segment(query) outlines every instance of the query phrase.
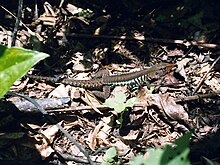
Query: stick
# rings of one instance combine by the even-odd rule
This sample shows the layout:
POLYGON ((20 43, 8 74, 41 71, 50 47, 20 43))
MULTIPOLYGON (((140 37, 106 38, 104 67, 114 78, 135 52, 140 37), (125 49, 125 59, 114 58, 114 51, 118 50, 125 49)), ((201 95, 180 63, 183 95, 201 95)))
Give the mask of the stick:
POLYGON ((133 41, 142 41, 154 43, 158 43, 175 44, 179 44, 187 46, 200 46, 202 47, 216 49, 220 49, 220 45, 215 44, 203 43, 193 40, 194 41, 180 40, 166 39, 150 38, 146 38, 143 36, 134 37, 124 36, 118 36, 100 35, 82 34, 77 34, 73 33, 71 34, 67 34, 66 36, 74 38, 84 38, 95 39, 93 38, 102 39, 109 39, 116 40, 133 41))

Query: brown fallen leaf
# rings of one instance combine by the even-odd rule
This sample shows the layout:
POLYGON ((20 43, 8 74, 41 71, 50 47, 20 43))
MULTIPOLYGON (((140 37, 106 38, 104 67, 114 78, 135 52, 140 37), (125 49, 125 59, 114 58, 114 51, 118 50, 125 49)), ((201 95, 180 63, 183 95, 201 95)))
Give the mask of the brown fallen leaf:
POLYGON ((98 125, 96 126, 94 130, 89 133, 87 141, 88 145, 89 146, 91 150, 95 151, 95 149, 97 145, 98 141, 97 136, 99 132, 103 125, 103 121, 100 121, 98 125))
POLYGON ((101 104, 93 95, 88 92, 87 93, 84 89, 80 88, 80 91, 84 94, 84 98, 82 95, 81 98, 81 99, 91 107, 93 108, 93 110, 100 114, 104 114, 97 108, 96 107, 97 105, 101 105, 101 104))
POLYGON ((147 106, 157 106, 161 113, 166 115, 170 118, 174 120, 181 121, 188 121, 188 114, 181 105, 175 103, 174 98, 171 97, 167 94, 149 94, 145 93, 145 96, 141 95, 141 101, 143 102, 147 102, 147 106))
POLYGON ((122 137, 124 141, 125 140, 136 140, 138 136, 140 133, 140 131, 138 130, 130 130, 128 134, 127 135, 122 137))
POLYGON ((113 117, 110 116, 108 117, 103 117, 103 118, 95 128, 92 132, 90 132, 88 137, 87 142, 90 148, 94 151, 97 146, 100 146, 104 144, 105 145, 110 145, 110 143, 107 138, 108 138, 109 135, 112 128, 109 124, 111 122, 111 118, 113 117))
MULTIPOLYGON (((48 140, 50 140, 51 143, 54 139, 59 130, 57 126, 55 125, 51 126, 50 126, 45 130, 41 132, 41 133, 46 136, 48 140)), ((60 124, 62 123, 61 121, 60 124)))
POLYGON ((112 145, 115 146, 118 154, 120 156, 126 156, 124 155, 128 154, 131 149, 129 145, 127 145, 123 142, 121 140, 117 140, 115 144, 112 145))
POLYGON ((102 145, 104 142, 104 145, 110 145, 110 143, 108 139, 106 138, 108 138, 110 133, 112 129, 112 126, 110 125, 113 125, 112 120, 112 118, 114 118, 112 115, 111 116, 105 117, 102 118, 103 124, 103 126, 98 134, 99 141, 99 145, 102 145))
POLYGON ((42 138, 42 144, 35 144, 35 146, 38 151, 42 157, 44 159, 48 157, 53 151, 54 153, 54 150, 50 147, 52 146, 49 146, 48 142, 52 143, 55 137, 58 132, 58 129, 56 125, 52 125, 54 126, 49 126, 46 130, 42 131, 42 134, 48 139, 42 138))
POLYGON ((49 94, 49 98, 55 98, 53 97, 57 98, 64 97, 69 97, 68 90, 68 88, 64 85, 62 84, 57 87, 49 94))
POLYGON ((163 95, 160 95, 161 103, 163 109, 167 116, 169 116, 171 119, 179 121, 183 120, 184 121, 188 121, 188 114, 181 105, 177 104, 176 103, 172 97, 168 97, 170 96, 167 94, 163 95))

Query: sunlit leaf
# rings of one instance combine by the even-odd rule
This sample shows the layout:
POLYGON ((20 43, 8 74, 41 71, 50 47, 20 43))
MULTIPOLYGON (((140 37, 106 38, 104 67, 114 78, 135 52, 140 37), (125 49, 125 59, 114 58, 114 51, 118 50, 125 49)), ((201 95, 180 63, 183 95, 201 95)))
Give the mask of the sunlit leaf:
POLYGON ((124 93, 120 92, 116 94, 115 97, 115 101, 118 102, 125 102, 126 100, 126 95, 124 93))
POLYGON ((123 103, 118 103, 116 107, 114 107, 114 109, 117 113, 121 113, 121 112, 125 111, 126 107, 125 103, 121 102, 123 103))
POLYGON ((43 53, 35 51, 25 49, 21 48, 7 48, 1 45, 0 46, 0 99, 7 92, 16 80, 20 78, 34 65, 41 60, 49 56, 48 54, 43 53))
POLYGON ((147 165, 146 159, 143 158, 143 155, 139 155, 135 157, 129 164, 130 165, 147 165))
POLYGON ((133 97, 133 98, 128 99, 126 103, 126 107, 133 107, 135 103, 139 102, 138 101, 138 98, 137 97, 133 97))
POLYGON ((176 146, 173 147, 169 145, 166 145, 163 149, 159 148, 155 149, 148 149, 148 159, 144 160, 142 156, 138 156, 135 158, 128 164, 133 165, 140 163, 144 165, 164 165, 162 164, 171 165, 189 165, 190 163, 189 158, 188 160, 189 148, 189 140, 191 136, 191 133, 186 133, 186 134, 175 141, 176 146))
POLYGON ((116 148, 114 147, 112 147, 108 149, 105 154, 103 158, 104 160, 108 160, 110 158, 114 158, 117 154, 116 148))
POLYGON ((117 152, 115 147, 112 147, 108 149, 103 157, 103 161, 104 160, 101 165, 108 165, 117 164, 117 162, 114 162, 114 157, 118 156, 117 155, 117 152))
POLYGON ((163 164, 170 165, 177 165, 175 164, 182 165, 189 165, 190 163, 188 158, 189 150, 189 138, 191 137, 191 133, 186 133, 186 134, 175 141, 176 146, 174 147, 169 146, 171 145, 166 145, 163 149, 157 148, 159 149, 149 150, 149 159, 147 159, 147 164, 152 165, 150 164, 159 165, 163 164))
POLYGON ((106 100, 104 104, 109 107, 112 108, 113 108, 118 104, 116 103, 115 102, 114 98, 110 98, 106 99, 106 100))

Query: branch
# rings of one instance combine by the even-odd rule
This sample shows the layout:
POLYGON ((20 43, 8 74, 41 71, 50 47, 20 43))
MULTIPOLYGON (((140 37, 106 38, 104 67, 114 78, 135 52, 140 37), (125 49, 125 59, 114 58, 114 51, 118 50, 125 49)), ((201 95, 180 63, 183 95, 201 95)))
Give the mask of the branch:
POLYGON ((194 41, 180 40, 166 39, 150 38, 146 38, 143 36, 134 37, 124 36, 115 36, 103 35, 99 35, 81 34, 77 34, 73 33, 71 34, 67 34, 66 36, 74 38, 82 38, 95 39, 93 38, 100 39, 108 39, 115 40, 132 41, 143 41, 151 43, 157 43, 174 44, 179 44, 184 45, 188 47, 189 46, 195 46, 207 48, 216 49, 220 49, 220 45, 215 44, 203 43, 193 40, 194 41))

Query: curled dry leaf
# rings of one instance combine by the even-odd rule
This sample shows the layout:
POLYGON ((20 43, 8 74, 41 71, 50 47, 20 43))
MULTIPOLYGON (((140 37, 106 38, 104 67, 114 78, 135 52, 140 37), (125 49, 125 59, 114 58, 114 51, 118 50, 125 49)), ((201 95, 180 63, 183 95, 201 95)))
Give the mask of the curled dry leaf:
POLYGON ((103 143, 106 145, 110 145, 110 143, 108 139, 110 133, 112 129, 112 120, 113 116, 108 116, 110 117, 103 117, 102 122, 103 120, 103 126, 99 133, 98 134, 100 145, 103 143))
POLYGON ((175 103, 174 99, 173 98, 168 96, 168 94, 164 95, 160 95, 161 103, 162 106, 164 111, 168 117, 169 116, 172 119, 177 121, 182 120, 187 121, 188 119, 188 115, 186 111, 184 110, 183 106, 180 105, 175 103))
POLYGON ((146 94, 144 98, 146 99, 144 100, 142 96, 142 101, 146 101, 147 101, 148 105, 153 105, 157 106, 162 113, 164 112, 167 116, 174 120, 181 121, 187 121, 188 119, 188 115, 187 113, 182 106, 175 103, 174 99, 167 94, 146 94))
POLYGON ((42 132, 42 133, 47 139, 47 140, 43 138, 43 143, 41 144, 35 144, 35 146, 38 151, 42 157, 43 159, 48 157, 53 151, 54 153, 54 150, 49 146, 48 141, 48 139, 50 143, 52 143, 55 137, 58 132, 58 129, 56 125, 52 125, 54 126, 49 126, 47 129, 42 132))
POLYGON ((97 136, 99 132, 103 125, 103 121, 100 121, 98 125, 96 126, 94 130, 89 133, 88 140, 87 141, 89 146, 91 150, 95 151, 95 149, 97 145, 98 141, 97 136))
POLYGON ((184 68, 185 65, 186 67, 187 63, 191 60, 187 58, 184 58, 184 59, 177 63, 177 68, 176 72, 178 72, 185 80, 186 81, 187 81, 187 77, 186 72, 184 68))
POLYGON ((98 101, 97 98, 93 97, 95 96, 91 94, 92 93, 87 92, 82 88, 80 88, 80 91, 84 94, 84 98, 82 95, 81 98, 86 104, 87 104, 92 107, 94 111, 100 114, 104 114, 97 108, 95 108, 99 105, 100 105, 99 99, 98 101))
POLYGON ((37 143, 34 145, 36 149, 41 156, 43 160, 49 156, 53 151, 54 153, 54 150, 49 146, 47 142, 43 137, 38 137, 37 136, 39 142, 40 140, 40 138, 41 138, 42 142, 41 140, 41 144, 40 142, 39 144, 37 143))
POLYGON ((111 117, 104 117, 95 128, 91 133, 90 131, 87 142, 90 148, 94 151, 96 148, 96 146, 99 146, 103 144, 104 142, 104 145, 110 145, 110 143, 107 138, 108 138, 109 135, 112 128, 112 127, 108 125, 111 121, 111 117))

